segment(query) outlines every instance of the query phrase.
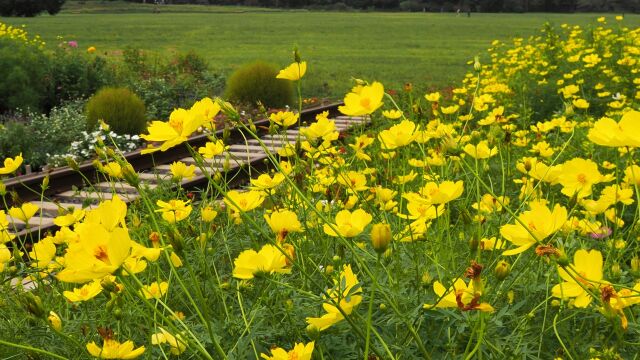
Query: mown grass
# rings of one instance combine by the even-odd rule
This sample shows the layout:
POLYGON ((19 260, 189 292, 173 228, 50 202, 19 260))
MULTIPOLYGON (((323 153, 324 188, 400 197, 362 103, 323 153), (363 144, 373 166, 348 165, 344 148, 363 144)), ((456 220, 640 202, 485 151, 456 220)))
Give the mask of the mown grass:
MULTIPOLYGON (((26 24, 30 33, 39 34, 52 46, 59 41, 58 35, 67 40, 77 40, 81 47, 95 46, 101 51, 116 56, 129 47, 145 49, 161 55, 176 51, 194 50, 209 60, 212 66, 227 74, 242 64, 259 59, 270 61, 283 66, 291 62, 291 51, 294 45, 298 46, 303 57, 309 60, 307 93, 340 98, 350 85, 347 79, 353 77, 382 81, 389 88, 399 89, 406 82, 411 82, 420 89, 445 87, 458 82, 468 68, 466 62, 482 52, 495 39, 506 40, 515 36, 528 36, 534 34, 542 23, 587 25, 595 22, 596 14, 474 14, 469 18, 453 14, 415 13, 348 13, 291 11, 242 13, 248 8, 193 6, 184 9, 178 6, 168 7, 161 13, 114 13, 122 10, 122 3, 114 2, 112 14, 97 4, 86 5, 96 13, 79 13, 78 3, 56 16, 45 16, 29 19, 1 18, 0 21, 15 25, 26 24)), ((640 24, 640 16, 627 15, 624 24, 634 28, 640 24)), ((138 4, 131 7, 132 11, 142 8, 153 9, 153 5, 138 4)))

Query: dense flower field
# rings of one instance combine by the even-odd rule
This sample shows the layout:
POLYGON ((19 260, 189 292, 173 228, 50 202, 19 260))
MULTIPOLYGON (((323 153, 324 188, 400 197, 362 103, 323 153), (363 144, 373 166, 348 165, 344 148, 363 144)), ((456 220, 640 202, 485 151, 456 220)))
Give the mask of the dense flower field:
MULTIPOLYGON (((128 208, 119 198, 102 202, 97 209, 63 214, 55 221, 63 229, 27 249, 16 242, 4 223, 0 261, 5 280, 0 297, 0 352, 57 358, 231 358, 300 359, 521 358, 614 359, 631 357, 639 351, 640 274, 638 209, 640 177, 636 148, 640 147, 640 30, 625 28, 619 16, 609 26, 603 17, 591 28, 545 26, 537 36, 508 43, 493 42, 487 63, 477 59, 461 85, 446 92, 416 94, 409 83, 401 92, 385 92, 383 83, 358 80, 339 110, 346 115, 371 117, 371 124, 342 140, 327 113, 302 128, 300 141, 269 157, 274 172, 253 177, 245 192, 227 188, 227 180, 203 162, 223 152, 226 144, 214 137, 205 147, 191 150, 210 182, 195 200, 178 186, 149 191, 116 152, 102 149, 100 169, 113 181, 124 181, 139 188, 142 198, 128 208), (28 277, 39 285, 33 290, 10 289, 9 278, 28 277)), ((176 109, 167 122, 155 121, 141 137, 149 142, 147 152, 166 151, 200 129, 206 132, 217 113, 223 113, 252 135, 252 125, 243 123, 231 104, 206 98, 189 109, 176 109)), ((301 84, 307 67, 297 54, 294 62, 278 76, 301 84)), ((299 121, 296 113, 271 114, 271 131, 280 132, 299 121)), ((194 175, 196 167, 178 163, 171 166, 175 181, 194 175)), ((8 212, 26 221, 38 210, 26 204, 8 212)), ((20 158, 7 159, 0 173, 8 174, 20 166, 20 158)))

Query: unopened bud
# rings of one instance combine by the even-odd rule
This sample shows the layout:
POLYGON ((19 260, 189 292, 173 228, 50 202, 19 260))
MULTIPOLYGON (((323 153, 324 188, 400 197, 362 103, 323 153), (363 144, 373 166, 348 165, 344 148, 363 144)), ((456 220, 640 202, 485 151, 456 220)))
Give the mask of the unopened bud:
POLYGON ((432 280, 432 278, 428 271, 427 273, 426 271, 422 274, 421 278, 421 282, 423 286, 426 286, 430 284, 432 280))
POLYGON ((307 335, 310 339, 314 340, 318 338, 320 334, 320 331, 317 326, 309 324, 306 328, 305 330, 307 335))
POLYGON ((169 241, 173 248, 177 253, 181 253, 184 247, 184 242, 182 237, 179 232, 174 229, 174 230, 169 232, 169 241))
POLYGON ((570 265, 570 261, 563 249, 558 249, 557 254, 557 263, 562 267, 566 267, 570 265))
POLYGON ((42 301, 40 297, 30 292, 24 294, 24 296, 20 299, 25 309, 34 316, 40 318, 45 318, 46 313, 43 307, 42 301))
POLYGON ((613 279, 618 279, 621 277, 622 273, 622 271, 620 265, 617 263, 613 263, 610 268, 611 276, 613 279))
POLYGON ((78 171, 79 169, 78 163, 76 161, 73 157, 70 156, 66 158, 67 165, 72 169, 75 171, 78 171))
POLYGON ((301 61, 301 57, 299 51, 297 47, 295 47, 293 51, 293 55, 294 59, 295 62, 300 63, 301 61))
POLYGON ((392 238, 391 233, 390 224, 379 223, 373 225, 371 232, 371 237, 372 245, 375 251, 379 254, 381 254, 385 252, 392 238))
POLYGON ((122 169, 122 174, 126 182, 130 185, 137 188, 138 187, 140 183, 140 179, 138 174, 133 168, 131 164, 127 163, 122 169))
POLYGON ((6 189, 6 184, 5 186, 4 182, 0 181, 0 196, 5 196, 7 192, 6 189))
POLYGON ((630 262, 631 272, 634 276, 639 277, 640 275, 640 259, 638 256, 634 256, 631 260, 630 262))
POLYGON ((60 318, 54 311, 50 311, 47 319, 52 328, 56 330, 57 331, 61 331, 62 327, 62 323, 60 318))
POLYGON ((481 64, 478 56, 475 56, 474 59, 474 65, 473 63, 474 70, 479 72, 482 68, 482 66, 481 64))
POLYGON ((500 260, 497 264, 495 268, 495 275, 498 280, 503 280, 508 276, 510 272, 511 266, 508 262, 504 260, 500 260))
POLYGON ((49 176, 50 175, 46 175, 44 179, 43 180, 42 185, 42 189, 45 190, 48 188, 50 179, 49 176))

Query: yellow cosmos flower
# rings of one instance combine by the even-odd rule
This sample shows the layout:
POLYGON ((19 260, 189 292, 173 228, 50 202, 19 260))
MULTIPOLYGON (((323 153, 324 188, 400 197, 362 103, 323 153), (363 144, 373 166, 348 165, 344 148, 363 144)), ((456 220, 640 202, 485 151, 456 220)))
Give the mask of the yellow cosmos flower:
POLYGON ((431 93, 427 94, 424 96, 427 101, 432 102, 437 102, 440 100, 441 96, 442 95, 438 92, 433 92, 435 93, 431 93))
POLYGON ((386 110, 382 111, 382 115, 387 118, 393 120, 397 119, 401 117, 402 117, 403 113, 402 111, 394 109, 390 109, 392 110, 386 110))
POLYGON ((247 212, 252 210, 260 206, 264 200, 263 192, 257 191, 237 192, 239 191, 232 190, 227 193, 224 200, 225 204, 231 209, 238 212, 247 212))
POLYGON ((449 181, 444 181, 440 183, 432 182, 428 182, 421 188, 420 193, 423 196, 432 204, 444 204, 454 200, 460 197, 464 190, 464 184, 462 180, 455 182, 449 181))
POLYGON ((406 146, 415 140, 417 136, 416 131, 416 126, 414 122, 407 120, 403 120, 401 123, 393 126, 388 129, 381 131, 378 135, 378 139, 381 144, 381 148, 385 150, 393 150, 399 147, 406 146))
POLYGON ((640 112, 636 111, 629 111, 623 115, 620 121, 616 123, 612 118, 600 118, 588 132, 588 139, 597 145, 613 147, 622 147, 626 146, 635 147, 640 147, 640 112))
POLYGON ((267 244, 261 248, 259 252, 252 250, 246 250, 240 253, 234 261, 233 277, 246 280, 253 279, 256 274, 261 273, 271 274, 276 273, 282 273, 287 274, 292 271, 286 257, 280 249, 273 245, 267 244))
POLYGON ((98 223, 91 223, 86 221, 75 226, 74 231, 78 237, 78 241, 69 243, 64 259, 65 268, 55 276, 62 282, 83 283, 96 279, 100 279, 116 271, 130 255, 132 242, 126 229, 117 227, 109 231, 102 225, 98 223))
POLYGON ((314 341, 307 344, 301 343, 296 343, 293 349, 287 352, 287 351, 279 347, 270 350, 272 356, 269 356, 263 353, 261 354, 261 358, 267 360, 311 360, 312 355, 314 348, 314 341))
POLYGON ((286 237, 289 233, 296 232, 302 232, 302 227, 295 213, 289 210, 281 210, 277 211, 274 211, 270 216, 265 214, 264 217, 267 223, 271 229, 276 235, 276 240, 280 242, 284 241, 286 237))
POLYGON ((218 114, 221 110, 221 107, 219 101, 215 101, 208 97, 206 97, 198 101, 194 104, 189 111, 197 115, 201 115, 204 119, 205 125, 210 124, 218 114))
POLYGON ((68 300, 72 302, 78 302, 87 301, 93 298, 102 292, 103 288, 102 288, 100 280, 95 280, 79 288, 74 288, 73 291, 64 291, 63 296, 68 300))
POLYGON ((454 105, 446 107, 441 107, 440 110, 443 114, 448 115, 453 114, 458 111, 459 107, 459 106, 454 104, 454 105))
POLYGON ((278 79, 284 79, 294 81, 301 79, 305 75, 307 68, 307 64, 305 60, 301 62, 294 62, 284 69, 280 71, 276 77, 278 79))
POLYGON ((593 290, 597 289, 606 282, 603 281, 603 261, 602 254, 596 250, 589 251, 581 249, 574 254, 574 263, 565 268, 558 267, 559 276, 565 281, 552 287, 552 296, 565 299, 570 298, 575 298, 574 306, 582 308, 586 307, 593 301, 592 296, 584 289, 587 288, 593 290))
POLYGON ((545 158, 549 158, 550 157, 554 154, 554 150, 549 143, 545 141, 541 141, 532 146, 530 150, 529 151, 533 153, 538 153, 541 157, 545 158))
POLYGON ((211 159, 216 156, 222 154, 226 148, 222 140, 217 140, 214 142, 207 142, 204 147, 199 147, 198 152, 206 159, 211 159))
POLYGON ((477 310, 485 312, 493 312, 494 308, 489 303, 479 303, 478 301, 482 293, 478 290, 474 288, 474 281, 470 281, 468 286, 463 279, 458 278, 448 290, 443 284, 438 281, 433 282, 434 291, 440 300, 435 305, 425 304, 422 307, 426 309, 437 308, 458 308, 465 311, 472 310, 477 310))
POLYGON ((372 220, 372 216, 362 209, 358 209, 353 212, 347 210, 343 210, 337 213, 335 218, 336 222, 332 227, 328 224, 324 224, 323 229, 325 233, 330 236, 336 237, 340 236, 345 237, 354 237, 361 233, 364 229, 372 220))
POLYGON ((640 166, 636 165, 629 165, 624 171, 624 175, 625 175, 623 179, 625 183, 631 186, 636 185, 640 186, 640 166))
POLYGON ((53 328, 57 331, 61 331, 62 327, 62 321, 58 314, 53 311, 50 311, 48 316, 47 319, 51 326, 53 328))
POLYGON ((383 105, 382 100, 384 93, 384 89, 382 84, 378 82, 374 82, 373 84, 354 88, 350 93, 345 96, 344 101, 345 105, 339 107, 339 110, 342 114, 350 116, 358 116, 370 114, 374 112, 383 105))
POLYGON ((545 205, 541 202, 535 201, 530 203, 530 210, 524 212, 518 216, 519 221, 514 224, 503 225, 500 229, 500 234, 506 239, 519 247, 517 248, 503 252, 503 255, 514 255, 525 251, 538 242, 543 240, 560 229, 564 225, 567 220, 567 209, 557 204, 552 211, 545 205))
POLYGON ((87 53, 92 54, 96 52, 96 47, 92 46, 91 46, 87 48, 87 53))
POLYGON ((36 205, 32 203, 24 203, 18 208, 14 207, 10 208, 8 212, 11 217, 18 219, 26 223, 30 219, 37 213, 40 208, 36 205))
POLYGON ((334 121, 329 119, 324 116, 317 116, 316 119, 317 121, 308 127, 300 129, 300 134, 306 137, 310 142, 314 142, 320 138, 326 142, 330 142, 336 140, 340 133, 336 130, 336 126, 334 121))
POLYGON ((561 165, 549 166, 544 163, 536 158, 532 157, 523 157, 516 165, 517 170, 537 180, 547 182, 553 185, 558 183, 558 179, 562 171, 561 165))
POLYGON ((145 285, 141 288, 140 293, 147 299, 159 299, 166 294, 167 290, 168 290, 169 286, 168 282, 164 281, 160 282, 156 281, 149 285, 145 285))
POLYGON ((217 217, 218 213, 216 210, 214 210, 211 206, 207 206, 201 209, 201 217, 204 222, 211 222, 217 217))
POLYGON ((489 141, 483 140, 476 145, 470 144, 466 144, 463 149, 467 154, 476 159, 486 159, 495 155, 499 152, 497 146, 489 149, 488 142, 489 141))
POLYGON ((573 106, 579 109, 588 109, 590 105, 589 102, 584 99, 580 98, 572 101, 573 106))
POLYGON ((352 313, 355 308, 362 300, 362 290, 359 284, 357 277, 353 272, 350 265, 344 265, 343 269, 338 280, 334 280, 335 284, 333 289, 328 292, 330 299, 323 303, 323 308, 326 312, 323 316, 314 318, 310 317, 306 318, 306 322, 310 325, 318 329, 318 331, 322 331, 343 320, 344 318, 343 312, 348 315, 352 313), (342 309, 342 313, 338 308, 342 309))
POLYGON ((337 179, 338 183, 346 187, 350 193, 352 193, 367 190, 368 188, 367 184, 367 179, 365 175, 359 172, 350 171, 345 174, 338 174, 337 179))
POLYGON ((481 213, 492 213, 501 211, 503 207, 502 204, 508 205, 510 201, 508 197, 500 196, 496 198, 490 194, 484 194, 481 198, 479 203, 477 202, 472 204, 472 208, 477 210, 481 213))
POLYGON ((8 249, 6 245, 0 243, 0 272, 2 272, 5 270, 6 264, 10 262, 13 258, 12 256, 12 252, 8 249))
POLYGON ((29 256, 32 260, 30 265, 35 268, 46 268, 51 262, 54 258, 56 254, 56 248, 52 237, 46 237, 46 238, 38 242, 33 245, 32 251, 29 252, 29 256))
POLYGON ((68 227, 82 220, 85 215, 85 211, 81 209, 74 209, 73 212, 67 214, 58 216, 54 219, 54 224, 60 227, 64 226, 68 227))
POLYGON ((115 162, 109 162, 104 165, 100 165, 99 170, 110 176, 114 178, 122 178, 123 174, 121 165, 115 162))
POLYGON ((134 349, 134 343, 130 340, 120 344, 117 340, 111 339, 104 339, 102 349, 95 342, 91 342, 86 345, 87 351, 93 356, 102 359, 134 359, 140 356, 146 351, 144 346, 134 349))
POLYGON ((159 328, 160 332, 152 335, 152 345, 167 344, 170 346, 170 353, 174 355, 179 355, 185 351, 187 347, 187 343, 180 334, 174 335, 162 328, 159 328))
POLYGON ((282 112, 284 111, 280 111, 276 113, 272 113, 269 117, 270 120, 280 126, 285 127, 285 128, 297 123, 299 118, 299 114, 295 114, 290 111, 282 112))
POLYGON ((156 212, 161 212, 163 219, 170 223, 174 223, 183 220, 189 216, 192 210, 192 206, 188 205, 190 201, 185 201, 173 199, 166 202, 158 200, 156 204, 162 209, 156 210, 156 212))
POLYGON ((257 179, 250 179, 250 183, 254 186, 252 188, 255 190, 267 190, 272 189, 280 185, 285 179, 284 175, 280 173, 275 173, 273 177, 272 177, 267 174, 263 174, 259 175, 257 179))
POLYGON ((206 122, 206 118, 202 113, 195 111, 190 111, 183 109, 176 109, 170 115, 169 122, 157 121, 153 121, 151 125, 147 129, 149 133, 140 136, 145 140, 151 142, 163 142, 159 148, 149 145, 141 154, 151 153, 159 150, 164 151, 181 143, 187 140, 189 136, 206 122))
POLYGON ((18 155, 14 158, 8 158, 4 159, 4 166, 0 168, 0 175, 5 175, 10 174, 16 171, 21 165, 23 161, 23 158, 21 153, 20 155, 18 155))
POLYGON ((181 181, 183 178, 188 179, 195 177, 195 165, 191 165, 187 166, 185 163, 177 161, 179 162, 173 162, 170 166, 170 171, 172 175, 174 180, 181 181))
POLYGON ((561 171, 557 181, 563 186, 562 193, 569 197, 576 196, 579 198, 583 198, 592 194, 592 186, 599 183, 609 180, 599 172, 597 163, 596 163, 591 160, 579 158, 575 158, 562 164, 561 171))

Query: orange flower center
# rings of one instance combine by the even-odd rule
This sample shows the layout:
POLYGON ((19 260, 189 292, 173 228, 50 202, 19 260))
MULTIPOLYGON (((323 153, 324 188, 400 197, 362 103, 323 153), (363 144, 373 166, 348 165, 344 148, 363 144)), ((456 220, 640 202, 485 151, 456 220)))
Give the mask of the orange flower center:
POLYGON ((585 184, 587 181, 587 176, 585 174, 581 173, 577 175, 577 181, 582 184, 585 184))
POLYGON ((183 128, 183 124, 182 120, 178 120, 172 119, 174 120, 169 120, 169 125, 179 133, 182 133, 183 128))
POLYGON ((94 257, 99 260, 106 263, 110 263, 109 260, 107 249, 102 245, 101 245, 94 250, 94 257))
POLYGON ((370 99, 368 98, 362 98, 360 101, 360 105, 365 108, 369 108, 370 106, 370 99))

